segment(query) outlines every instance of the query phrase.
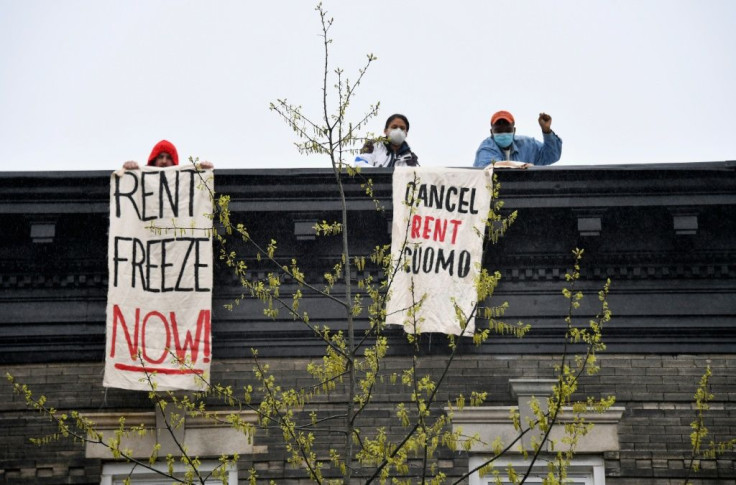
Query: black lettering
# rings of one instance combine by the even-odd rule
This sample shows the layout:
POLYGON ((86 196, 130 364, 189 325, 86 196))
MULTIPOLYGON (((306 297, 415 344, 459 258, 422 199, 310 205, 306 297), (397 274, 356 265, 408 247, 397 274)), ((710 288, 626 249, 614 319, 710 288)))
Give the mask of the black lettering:
POLYGON ((148 286, 147 291, 150 291, 156 293, 160 292, 160 290, 152 287, 151 282, 151 269, 159 268, 160 266, 152 263, 151 252, 152 246, 156 244, 161 244, 161 240, 152 240, 147 242, 146 247, 146 278, 148 282, 148 286))
POLYGON ((442 209, 443 205, 443 199, 445 188, 445 186, 441 186, 441 189, 434 185, 430 185, 430 190, 429 196, 430 202, 430 207, 435 207, 438 209, 442 209))
POLYGON ((474 204, 475 202, 476 189, 474 188, 472 189, 471 190, 470 210, 471 215, 472 214, 478 214, 478 210, 476 209, 474 204))
POLYGON ((453 274, 453 267, 455 250, 451 250, 449 253, 449 258, 445 258, 445 252, 440 248, 438 252, 437 259, 437 264, 435 269, 435 273, 439 273, 441 269, 448 272, 451 277, 453 274))
POLYGON ((406 186, 405 198, 405 202, 407 205, 412 206, 414 202, 414 194, 416 191, 416 186, 414 182, 408 182, 406 186))
POLYGON ((173 292, 175 288, 171 287, 167 288, 165 282, 166 276, 166 268, 175 266, 172 264, 166 264, 166 243, 169 242, 176 241, 176 239, 171 238, 167 239, 161 240, 161 262, 160 266, 161 270, 161 292, 173 292))
POLYGON ((403 252, 404 256, 402 260, 406 265, 401 268, 408 273, 418 274, 422 273, 429 274, 433 273, 437 275, 441 271, 446 271, 451 277, 456 270, 458 277, 464 278, 469 275, 471 267, 471 256, 469 252, 465 250, 461 251, 456 261, 455 250, 446 251, 442 248, 426 247, 416 247, 412 248, 406 247, 403 252), (405 263, 410 261, 410 265, 405 263))
POLYGON ((453 212, 478 214, 478 210, 475 205, 476 189, 465 187, 461 188, 443 185, 439 186, 429 184, 421 184, 417 187, 414 182, 408 182, 406 188, 404 202, 410 205, 421 205, 432 208, 443 209, 449 212, 453 212))
POLYGON ((209 266, 208 264, 200 264, 200 257, 199 244, 204 241, 209 242, 209 238, 196 238, 195 241, 196 246, 195 251, 195 262, 194 266, 195 280, 195 291, 200 292, 209 292, 211 288, 203 288, 199 286, 199 268, 205 268, 209 266))
POLYGON ((422 249, 421 247, 417 247, 414 251, 412 259, 412 263, 411 267, 412 271, 414 274, 418 274, 421 268, 421 261, 422 249))
POLYGON ((139 220, 146 221, 156 219, 156 216, 146 216, 146 201, 147 197, 154 194, 154 192, 146 192, 146 185, 145 180, 146 176, 155 175, 159 174, 156 172, 142 172, 141 175, 142 204, 142 216, 139 220))
POLYGON ((159 192, 159 218, 164 218, 164 191, 165 191, 172 211, 173 217, 178 217, 179 199, 179 171, 175 171, 175 181, 174 194, 173 198, 167 177, 166 176, 166 171, 160 171, 159 192))
POLYGON ((205 283, 203 279, 210 275, 204 270, 212 265, 205 257, 201 244, 210 244, 211 240, 205 237, 197 238, 188 237, 151 240, 141 240, 136 238, 116 236, 113 245, 113 283, 116 288, 125 282, 121 281, 127 277, 126 269, 130 268, 131 275, 129 284, 132 289, 138 287, 147 292, 157 293, 178 292, 212 292, 211 285, 205 283), (192 287, 182 286, 189 278, 195 278, 192 287), (179 256, 180 252, 184 252, 183 257, 179 256), (172 280, 176 277, 176 283, 172 280))
POLYGON ((118 255, 120 254, 118 242, 122 240, 123 241, 131 241, 133 238, 122 237, 116 236, 114 242, 114 254, 113 258, 114 264, 114 282, 113 286, 116 287, 118 286, 118 262, 124 262, 129 260, 126 258, 122 258, 118 255))
POLYGON ((133 188, 130 192, 126 193, 120 193, 120 181, 122 177, 115 175, 115 195, 116 215, 117 219, 121 217, 121 213, 120 200, 121 196, 129 199, 134 208, 139 219, 141 218, 141 214, 135 201, 132 195, 137 191, 138 185, 138 179, 134 173, 130 171, 125 171, 123 176, 131 176, 135 182, 133 188))
POLYGON ((142 266, 146 258, 145 249, 142 242, 138 239, 134 237, 133 242, 131 268, 132 278, 131 287, 135 289, 136 279, 136 266, 138 269, 142 285, 145 291, 147 288, 147 278, 145 278, 142 266), (138 247, 140 247, 141 255, 140 260, 137 260, 136 257, 138 253, 138 247))
POLYGON ((446 194, 445 209, 450 212, 454 212, 456 210, 456 206, 454 202, 451 201, 451 194, 453 194, 457 195, 458 191, 459 190, 455 187, 451 187, 453 186, 447 188, 446 194))
POLYGON ((458 206, 458 212, 461 213, 467 213, 468 201, 465 200, 465 195, 470 189, 466 187, 463 187, 460 191, 459 201, 458 206))
POLYGON ((464 278, 469 274, 470 268, 471 257, 469 251, 463 250, 460 254, 458 264, 458 277, 464 278))
POLYGON ((185 171, 190 174, 189 187, 189 217, 194 217, 194 204, 195 176, 195 172, 190 170, 191 171, 185 171))
POLYGON ((180 238, 179 241, 185 240, 190 242, 182 262, 181 263, 180 269, 178 277, 175 288, 175 291, 185 292, 194 290, 194 288, 189 288, 181 287, 181 283, 184 276, 186 265, 193 248, 194 244, 194 240, 191 238, 180 238))
POLYGON ((431 273, 434 265, 434 256, 435 252, 433 247, 428 247, 424 249, 424 256, 422 266, 422 270, 426 273, 431 273))
POLYGON ((424 206, 427 207, 428 205, 426 184, 421 184, 417 192, 417 200, 423 202, 424 206))

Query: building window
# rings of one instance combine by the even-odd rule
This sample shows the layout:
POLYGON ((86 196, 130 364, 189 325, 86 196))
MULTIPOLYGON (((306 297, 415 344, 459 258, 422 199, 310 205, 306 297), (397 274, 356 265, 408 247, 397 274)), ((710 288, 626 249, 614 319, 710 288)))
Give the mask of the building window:
MULTIPOLYGON (((605 473, 604 462, 601 457, 575 457, 568 468, 568 485, 605 485, 605 473)), ((499 471, 501 480, 504 485, 512 483, 505 472, 508 464, 513 465, 517 473, 521 475, 526 471, 529 461, 519 457, 510 457, 497 460, 495 469, 499 471)), ((538 459, 534 466, 530 475, 526 482, 532 484, 542 482, 547 473, 547 461, 543 459, 538 459)), ((491 475, 482 476, 476 471, 470 476, 469 485, 496 485, 495 477, 491 475)), ((470 456, 469 463, 470 470, 474 469, 486 462, 491 457, 482 455, 470 456)))
MULTIPOLYGON (((126 478, 130 478, 131 485, 171 485, 171 479, 163 476, 141 466, 130 463, 108 463, 103 465, 101 481, 101 485, 123 485, 126 478)), ((199 468, 200 474, 204 475, 209 473, 222 464, 218 461, 212 460, 203 460, 199 468)), ((238 475, 236 466, 228 468, 228 485, 238 485, 238 475)), ((185 470, 184 466, 178 463, 174 467, 174 472, 175 476, 183 478, 185 470)), ((220 485, 223 483, 218 479, 212 477, 205 482, 205 484, 220 485)), ((166 463, 157 463, 154 468, 165 472, 168 469, 166 463)))

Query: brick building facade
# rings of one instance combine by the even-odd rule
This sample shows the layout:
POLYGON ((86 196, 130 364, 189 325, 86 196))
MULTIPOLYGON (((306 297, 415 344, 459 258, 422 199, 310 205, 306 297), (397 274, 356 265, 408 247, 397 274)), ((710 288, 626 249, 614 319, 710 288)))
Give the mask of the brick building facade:
MULTIPOLYGON (((523 406, 527 388, 542 389, 561 353, 566 302, 560 295, 573 247, 585 248, 581 285, 588 296, 581 311, 584 318, 595 313, 595 293, 609 276, 613 281, 610 303, 615 319, 603 333, 608 349, 600 357, 601 373, 581 380, 580 396, 616 395, 616 407, 597 423, 598 434, 585 443, 575 468, 575 483, 640 484, 682 484, 690 455, 690 423, 694 418, 693 395, 707 364, 712 368, 714 400, 705 420, 715 440, 736 439, 736 164, 724 163, 595 167, 557 167, 498 172, 505 210, 518 210, 518 221, 487 257, 487 266, 504 274, 494 300, 510 302, 506 320, 532 324, 532 332, 522 340, 498 336, 479 347, 464 342, 441 393, 440 403, 475 389, 489 392, 483 407, 456 416, 469 430, 504 433, 509 408, 523 406)), ((157 418, 145 393, 103 388, 109 172, 7 173, 0 173, 0 212, 4 221, 0 242, 0 360, 1 368, 46 397, 57 410, 81 410, 102 423, 119 415, 133 416, 156 428, 157 418)), ((231 195, 232 218, 245 221, 254 240, 278 240, 280 258, 296 258, 314 281, 339 261, 340 242, 314 238, 310 228, 314 221, 339 219, 340 205, 330 170, 304 170, 223 170, 216 173, 216 190, 231 195)), ((299 324, 285 317, 274 321, 263 316, 260 302, 247 300, 230 312, 222 307, 242 292, 237 281, 223 264, 215 262, 212 379, 238 388, 252 382, 250 348, 255 348, 285 385, 303 386, 307 382, 306 363, 322 354, 324 345, 299 324)), ((7 384, 0 386, 0 483, 113 483, 127 472, 101 451, 63 440, 38 448, 27 439, 54 431, 43 417, 28 410, 7 384)), ((223 449, 240 453, 239 465, 230 478, 244 483, 252 466, 263 482, 303 483, 303 473, 285 465, 286 453, 276 433, 257 433, 249 443, 191 420, 186 429, 188 444, 215 461, 223 449)), ((377 212, 357 181, 346 184, 353 254, 366 256, 374 246, 389 242, 390 212, 377 212)), ((735 483, 736 472, 734 452, 703 462, 695 483, 735 483)), ((468 452, 441 452, 438 467, 450 477, 460 477, 490 452, 481 446, 468 452)), ((378 405, 363 417, 366 428, 381 426, 403 396, 388 383, 377 388, 378 405)), ((421 369, 440 373, 446 359, 445 341, 441 335, 423 335, 421 369)), ((345 324, 337 307, 307 295, 303 304, 313 318, 338 329, 345 324)), ((408 350, 402 331, 392 328, 386 369, 401 369, 408 350)), ((371 173, 377 198, 390 209, 391 172, 379 168, 371 173)), ((305 409, 326 413, 340 400, 340 393, 320 397, 305 409)), ((267 270, 253 260, 249 269, 255 277, 267 270)), ((484 483, 476 474, 464 483, 484 483)), ((357 325, 367 328, 365 317, 357 325)))

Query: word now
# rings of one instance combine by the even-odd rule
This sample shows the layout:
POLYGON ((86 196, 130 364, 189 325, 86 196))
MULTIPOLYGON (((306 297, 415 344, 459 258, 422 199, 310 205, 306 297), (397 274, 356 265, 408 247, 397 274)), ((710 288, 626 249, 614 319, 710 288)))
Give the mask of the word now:
POLYGON ((408 182, 406 188, 405 201, 409 206, 422 205, 425 207, 441 209, 451 212, 478 214, 478 210, 475 207, 476 188, 446 186, 442 185, 438 186, 431 184, 420 184, 418 185, 413 182, 408 182))
MULTIPOLYGON (((113 304, 113 325, 109 358, 115 358, 119 337, 124 340, 131 362, 140 363, 139 358, 145 363, 157 365, 162 363, 169 357, 172 350, 179 362, 195 365, 202 353, 202 362, 209 363, 211 358, 211 310, 199 310, 193 335, 188 325, 183 335, 180 332, 180 324, 174 311, 169 312, 168 317, 159 311, 152 311, 142 314, 141 308, 135 308, 134 315, 128 315, 127 321, 119 305, 113 304)), ((191 369, 177 368, 164 369, 163 373, 199 373, 191 369)), ((115 367, 125 370, 149 371, 153 369, 122 364, 115 367)), ((117 360, 124 359, 124 356, 118 356, 117 360)), ((156 372, 163 372, 158 367, 156 372)))
POLYGON ((193 217, 194 213, 195 183, 196 170, 178 170, 176 171, 158 171, 154 172, 138 171, 125 171, 123 176, 116 176, 114 193, 115 217, 120 218, 122 212, 121 205, 122 201, 132 206, 140 221, 148 221, 165 217, 179 217, 180 208, 186 210, 189 217, 193 217))
POLYGON ((116 236, 113 243, 113 287, 124 284, 136 289, 137 283, 145 292, 207 292, 212 291, 199 279, 210 276, 210 272, 200 270, 209 267, 209 263, 202 259, 201 245, 210 243, 210 238, 181 237, 149 240, 143 241, 137 238, 116 236), (122 283, 120 276, 121 267, 124 275, 130 273, 130 281, 122 283))

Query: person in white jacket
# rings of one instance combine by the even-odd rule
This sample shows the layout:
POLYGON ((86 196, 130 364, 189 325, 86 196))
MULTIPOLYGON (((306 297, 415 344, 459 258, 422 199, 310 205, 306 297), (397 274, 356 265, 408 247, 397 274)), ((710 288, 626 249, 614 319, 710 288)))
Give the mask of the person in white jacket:
POLYGON ((418 166, 418 156, 412 152, 409 146, 405 141, 409 131, 409 122, 406 116, 399 114, 393 114, 386 120, 384 131, 385 136, 378 139, 366 141, 360 153, 355 159, 355 167, 368 167, 418 166))

